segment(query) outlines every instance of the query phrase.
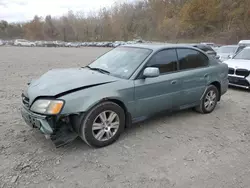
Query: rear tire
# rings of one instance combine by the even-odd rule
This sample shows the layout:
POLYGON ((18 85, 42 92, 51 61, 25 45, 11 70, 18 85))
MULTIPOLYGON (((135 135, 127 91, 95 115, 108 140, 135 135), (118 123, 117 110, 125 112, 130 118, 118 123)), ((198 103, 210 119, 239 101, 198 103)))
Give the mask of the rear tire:
POLYGON ((95 147, 104 147, 113 143, 118 139, 120 135, 123 131, 125 126, 125 115, 124 111, 120 106, 115 103, 111 102, 102 102, 91 109, 85 116, 81 124, 80 135, 83 140, 90 146, 95 147))
POLYGON ((211 86, 208 86, 206 91, 204 95, 201 100, 200 105, 195 108, 196 111, 200 113, 207 114, 213 112, 213 111, 215 108, 219 99, 219 92, 217 88, 213 85, 209 85, 211 86))

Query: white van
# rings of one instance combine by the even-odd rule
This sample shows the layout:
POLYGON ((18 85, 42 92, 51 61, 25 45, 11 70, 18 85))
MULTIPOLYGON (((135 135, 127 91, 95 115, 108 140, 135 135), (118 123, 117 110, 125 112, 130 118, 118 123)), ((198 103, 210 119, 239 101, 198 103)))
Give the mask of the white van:
POLYGON ((14 45, 17 46, 23 46, 34 47, 37 45, 35 43, 24 39, 17 39, 14 41, 14 45))

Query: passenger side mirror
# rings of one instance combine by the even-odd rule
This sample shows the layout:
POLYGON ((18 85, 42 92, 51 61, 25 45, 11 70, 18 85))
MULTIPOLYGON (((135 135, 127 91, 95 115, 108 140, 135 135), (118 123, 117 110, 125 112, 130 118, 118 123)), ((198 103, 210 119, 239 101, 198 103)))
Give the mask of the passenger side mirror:
POLYGON ((146 77, 158 77, 160 74, 159 68, 155 67, 148 67, 144 69, 143 76, 146 77))
POLYGON ((216 59, 220 59, 220 56, 218 55, 216 55, 216 59))

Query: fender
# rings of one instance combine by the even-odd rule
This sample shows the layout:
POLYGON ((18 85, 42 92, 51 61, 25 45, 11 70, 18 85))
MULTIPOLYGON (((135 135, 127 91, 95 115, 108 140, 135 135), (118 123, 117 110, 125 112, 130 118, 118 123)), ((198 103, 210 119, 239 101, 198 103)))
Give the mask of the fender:
POLYGON ((129 112, 133 112, 134 104, 134 85, 133 81, 126 80, 122 82, 114 82, 107 84, 102 84, 95 87, 92 87, 73 92, 68 93, 65 95, 61 96, 59 95, 58 99, 62 99, 62 100, 66 101, 65 105, 61 113, 64 114, 70 114, 77 113, 86 112, 94 106, 99 103, 103 100, 117 100, 122 102, 129 112))

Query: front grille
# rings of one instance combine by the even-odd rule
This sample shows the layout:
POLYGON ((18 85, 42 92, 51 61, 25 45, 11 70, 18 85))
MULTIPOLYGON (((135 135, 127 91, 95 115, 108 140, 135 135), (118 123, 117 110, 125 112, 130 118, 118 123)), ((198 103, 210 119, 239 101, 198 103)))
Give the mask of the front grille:
POLYGON ((235 75, 236 74, 237 75, 246 77, 249 76, 250 72, 246 69, 236 69, 235 75))
POLYGON ((244 78, 235 77, 231 76, 229 76, 228 79, 229 79, 229 83, 230 83, 243 86, 249 87, 250 85, 249 81, 248 81, 244 78))
POLYGON ((24 105, 25 106, 29 108, 29 98, 23 94, 22 95, 22 102, 24 105))
POLYGON ((228 74, 234 74, 235 71, 234 68, 229 68, 228 70, 228 74))

